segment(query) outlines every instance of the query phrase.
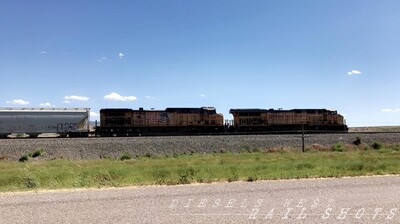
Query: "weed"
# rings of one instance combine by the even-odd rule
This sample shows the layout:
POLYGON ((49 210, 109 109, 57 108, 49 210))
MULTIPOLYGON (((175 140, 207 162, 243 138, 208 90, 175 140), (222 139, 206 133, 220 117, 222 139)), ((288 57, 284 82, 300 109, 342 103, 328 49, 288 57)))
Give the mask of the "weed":
POLYGON ((258 180, 258 178, 255 174, 254 176, 250 176, 246 178, 248 179, 245 181, 249 182, 253 182, 258 180))
POLYGON ((345 150, 345 146, 343 142, 338 142, 336 143, 332 146, 332 150, 338 152, 343 152, 345 150))
POLYGON ((400 151, 400 144, 399 144, 392 146, 392 149, 395 151, 400 151))
POLYGON ((100 157, 99 155, 100 159, 110 160, 113 158, 109 155, 100 155, 100 157))
POLYGON ((89 172, 84 172, 86 171, 82 172, 81 172, 76 175, 73 181, 73 186, 76 187, 80 187, 91 186, 91 182, 92 182, 90 178, 93 174, 89 172))
POLYGON ((39 185, 39 184, 37 180, 34 176, 30 175, 27 176, 22 179, 22 181, 24 186, 29 189, 33 189, 38 187, 39 185))
POLYGON ((233 166, 231 167, 230 168, 230 173, 228 177, 228 182, 230 182, 237 181, 239 178, 237 171, 237 168, 233 166))
POLYGON ((130 153, 126 152, 124 153, 120 156, 119 160, 124 161, 124 160, 128 160, 132 159, 132 157, 130 153))
POLYGON ((328 151, 329 149, 329 148, 320 144, 313 144, 308 148, 307 147, 306 151, 328 151))
POLYGON ((383 144, 377 141, 374 141, 372 145, 372 148, 376 150, 382 149, 383 148, 383 144))
POLYGON ((357 139, 353 141, 353 144, 357 146, 361 145, 362 141, 361 137, 357 136, 356 138, 357 139))
POLYGON ((19 162, 25 162, 29 160, 29 156, 26 154, 24 155, 19 158, 19 162))
POLYGON ((96 177, 95 177, 99 186, 115 186, 115 184, 113 182, 116 178, 110 174, 107 170, 101 170, 100 172, 96 174, 96 177))
POLYGON ((161 169, 156 169, 156 170, 152 172, 152 176, 154 177, 156 185, 157 184, 167 184, 167 181, 170 174, 170 171, 166 169, 160 168, 161 169))
POLYGON ((195 173, 194 169, 192 168, 185 167, 185 168, 178 170, 179 180, 179 184, 189 184, 193 178, 195 173))
POLYGON ((297 164, 296 163, 295 168, 299 170, 304 169, 312 169, 316 166, 310 163, 305 162, 301 162, 297 164))
POLYGON ((32 158, 33 158, 43 155, 44 151, 44 149, 39 149, 35 151, 32 153, 32 158))
POLYGON ((149 158, 153 157, 153 155, 151 153, 147 152, 144 156, 144 157, 149 158))
POLYGON ((351 163, 348 166, 349 170, 356 171, 360 171, 364 169, 364 163, 361 161, 355 161, 351 163))

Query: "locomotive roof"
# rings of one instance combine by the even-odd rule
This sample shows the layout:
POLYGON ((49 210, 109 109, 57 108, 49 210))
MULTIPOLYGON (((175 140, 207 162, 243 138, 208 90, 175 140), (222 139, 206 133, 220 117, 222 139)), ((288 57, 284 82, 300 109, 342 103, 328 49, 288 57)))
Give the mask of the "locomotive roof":
POLYGON ((4 107, 0 107, 0 112, 85 112, 90 111, 90 108, 18 108, 4 107))
POLYGON ((169 112, 186 113, 201 113, 205 111, 207 111, 207 113, 216 113, 216 109, 213 107, 203 107, 199 108, 166 108, 165 112, 169 112))
POLYGON ((271 109, 253 109, 249 108, 251 109, 232 109, 228 112, 231 113, 270 113, 289 112, 317 112, 315 111, 322 112, 335 112, 337 111, 325 109, 293 109, 287 110, 277 109, 279 110, 271 109))
POLYGON ((100 113, 108 111, 106 112, 163 112, 166 110, 152 110, 154 109, 148 110, 144 110, 141 108, 140 108, 137 110, 132 109, 128 108, 105 108, 100 110, 100 113))

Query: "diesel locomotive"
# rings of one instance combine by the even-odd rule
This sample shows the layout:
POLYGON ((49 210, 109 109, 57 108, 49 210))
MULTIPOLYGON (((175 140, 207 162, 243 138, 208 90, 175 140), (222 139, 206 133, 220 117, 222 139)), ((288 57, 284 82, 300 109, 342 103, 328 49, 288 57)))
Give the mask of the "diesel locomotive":
POLYGON ((142 107, 137 110, 129 109, 104 109, 100 110, 100 126, 96 128, 97 135, 104 136, 129 136, 162 135, 190 135, 213 134, 232 134, 283 133, 293 133, 303 130, 309 132, 347 132, 348 130, 343 116, 339 114, 335 110, 319 109, 300 109, 284 110, 280 109, 276 110, 272 109, 231 109, 230 112, 233 116, 233 121, 224 121, 223 115, 217 113, 215 107, 202 107, 200 108, 167 108, 164 110, 144 110, 142 107))
POLYGON ((339 114, 335 110, 319 109, 300 109, 284 110, 280 109, 276 110, 272 109, 231 109, 230 112, 234 118, 234 132, 288 132, 302 130, 309 132, 347 132, 348 130, 343 116, 339 114))
POLYGON ((139 110, 127 109, 100 109, 100 127, 96 127, 96 132, 101 136, 130 136, 153 135, 185 135, 207 133, 224 133, 223 115, 216 113, 216 109, 212 107, 203 107, 199 108, 167 108, 164 110, 144 110, 143 108, 139 108, 139 110))

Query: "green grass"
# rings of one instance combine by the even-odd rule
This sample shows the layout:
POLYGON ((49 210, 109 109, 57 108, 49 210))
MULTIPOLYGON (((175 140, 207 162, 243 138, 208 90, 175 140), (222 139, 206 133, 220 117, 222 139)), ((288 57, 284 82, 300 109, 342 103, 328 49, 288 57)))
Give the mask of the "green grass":
POLYGON ((365 150, 361 147, 356 149, 340 145, 339 150, 325 151, 309 150, 303 153, 292 150, 276 151, 271 153, 256 151, 252 152, 234 153, 227 152, 223 153, 177 155, 161 157, 151 156, 144 156, 136 159, 118 160, 111 159, 70 161, 66 160, 48 160, 28 161, 23 163, 15 161, 0 161, 0 191, 14 191, 44 189, 77 188, 86 187, 101 187, 164 184, 171 185, 176 184, 203 183, 227 181, 247 181, 301 178, 353 176, 365 175, 400 174, 400 146, 396 145, 375 150, 365 150))

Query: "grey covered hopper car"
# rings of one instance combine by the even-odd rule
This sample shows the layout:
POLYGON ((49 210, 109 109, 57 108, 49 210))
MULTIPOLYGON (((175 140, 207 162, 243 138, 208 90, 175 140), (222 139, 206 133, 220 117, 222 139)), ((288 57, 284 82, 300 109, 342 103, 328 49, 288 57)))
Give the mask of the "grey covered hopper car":
POLYGON ((20 133, 24 133, 28 134, 32 137, 36 137, 40 134, 47 133, 56 133, 63 137, 69 136, 72 137, 88 137, 90 109, 86 108, 0 108, 0 137, 4 138, 13 133, 19 134, 20 133))

